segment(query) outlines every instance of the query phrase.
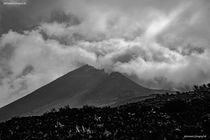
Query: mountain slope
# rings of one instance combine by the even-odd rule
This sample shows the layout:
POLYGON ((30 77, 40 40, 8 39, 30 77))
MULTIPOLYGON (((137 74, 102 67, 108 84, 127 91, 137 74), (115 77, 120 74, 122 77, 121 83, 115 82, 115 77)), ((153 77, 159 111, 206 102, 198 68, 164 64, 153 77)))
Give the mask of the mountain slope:
POLYGON ((98 70, 90 66, 86 65, 63 76, 48 84, 26 96, 0 109, 0 121, 8 119, 14 116, 25 115, 38 115, 47 111, 53 108, 58 108, 64 106, 68 104, 72 107, 80 107, 86 104, 99 106, 104 105, 111 104, 115 103, 115 101, 128 98, 146 95, 151 94, 155 94, 158 92, 155 90, 151 90, 143 87, 128 79, 128 78, 117 72, 109 74, 106 73, 102 70, 98 70))

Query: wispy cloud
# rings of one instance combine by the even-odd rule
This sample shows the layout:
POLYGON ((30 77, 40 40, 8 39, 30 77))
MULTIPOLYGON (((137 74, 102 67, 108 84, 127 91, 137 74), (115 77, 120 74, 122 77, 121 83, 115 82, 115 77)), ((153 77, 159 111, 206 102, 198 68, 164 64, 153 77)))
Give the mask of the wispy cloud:
MULTIPOLYGON (((170 0, 135 0, 131 1, 125 0, 63 0, 58 3, 57 1, 46 2, 39 0, 35 2, 29 1, 28 5, 23 9, 16 9, 20 15, 9 15, 9 19, 5 16, 1 16, 3 18, 0 22, 0 32, 2 25, 6 25, 3 20, 7 21, 8 26, 4 26, 4 33, 0 39, 0 90, 2 91, 0 95, 0 106, 4 105, 20 97, 29 93, 39 87, 80 66, 87 63, 98 68, 104 68, 107 72, 116 71, 122 72, 140 84, 153 88, 180 89, 185 89, 195 84, 200 84, 210 80, 210 52, 209 47, 210 41, 210 31, 209 27, 210 21, 207 17, 210 16, 209 10, 210 6, 209 2, 204 0, 199 1, 193 0, 180 0, 176 1, 170 0), (12 17, 18 17, 19 21, 25 20, 25 22, 19 22, 19 28, 18 29, 9 22, 12 17), (42 9, 38 10, 37 5, 42 5, 42 9), (30 19, 30 15, 35 15, 35 18, 30 19), (51 5, 57 8, 46 8, 51 5), (19 16, 25 11, 24 17, 19 16)), ((13 9, 5 9, 13 11, 13 9)), ((0 9, 0 15, 2 14, 0 9)))

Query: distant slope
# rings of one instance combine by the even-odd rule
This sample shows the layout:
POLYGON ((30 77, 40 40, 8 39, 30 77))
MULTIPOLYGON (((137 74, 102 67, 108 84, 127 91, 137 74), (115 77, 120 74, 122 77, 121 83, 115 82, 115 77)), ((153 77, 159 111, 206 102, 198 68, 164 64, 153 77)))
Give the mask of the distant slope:
POLYGON ((102 70, 98 70, 91 66, 86 65, 63 76, 48 84, 26 96, 0 109, 0 121, 8 119, 15 116, 24 115, 38 115, 47 111, 53 108, 61 107, 68 104, 72 107, 80 107, 86 104, 98 106, 113 104, 120 100, 125 100, 134 97, 143 96, 157 93, 162 91, 153 90, 145 88, 137 84, 121 74, 116 72, 109 74, 106 73, 102 70))

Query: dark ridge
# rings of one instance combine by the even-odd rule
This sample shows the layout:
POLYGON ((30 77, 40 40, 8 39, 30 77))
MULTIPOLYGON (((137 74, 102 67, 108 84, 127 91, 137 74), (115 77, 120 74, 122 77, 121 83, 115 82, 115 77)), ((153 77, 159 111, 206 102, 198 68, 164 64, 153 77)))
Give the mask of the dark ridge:
POLYGON ((105 73, 104 70, 99 70, 89 65, 85 65, 70 72, 50 83, 25 96, 2 108, 0 108, 0 121, 6 120, 12 117, 16 116, 39 115, 53 108, 58 108, 66 105, 70 105, 72 107, 80 107, 84 105, 90 105, 101 106, 115 104, 121 100, 125 101, 130 98, 144 96, 157 93, 157 91, 145 88, 137 84, 120 73, 116 72, 109 74, 105 73))
POLYGON ((167 94, 158 95, 152 98, 137 102, 114 107, 103 107, 85 106, 82 108, 71 108, 68 106, 61 108, 58 110, 53 110, 40 116, 20 117, 16 117, 6 122, 0 123, 0 140, 14 139, 16 140, 29 139, 35 139, 39 140, 46 139, 65 139, 63 140, 72 139, 108 139, 106 140, 114 139, 119 140, 123 139, 128 140, 132 139, 137 140, 184 140, 182 139, 190 140, 195 139, 208 140, 210 136, 210 84, 207 86, 195 86, 194 91, 172 94, 165 93, 167 94))

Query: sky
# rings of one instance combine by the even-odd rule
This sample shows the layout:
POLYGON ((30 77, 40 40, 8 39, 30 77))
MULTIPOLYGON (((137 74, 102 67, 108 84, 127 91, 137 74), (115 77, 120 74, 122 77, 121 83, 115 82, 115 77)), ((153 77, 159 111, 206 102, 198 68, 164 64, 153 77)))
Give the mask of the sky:
MULTIPOLYGON (((40 87, 73 70, 85 64, 91 65, 99 69, 104 69, 109 73, 115 71, 122 73, 141 85, 149 88, 177 90, 188 90, 194 85, 206 83, 210 81, 210 13, 210 0, 107 0, 24 0, 27 5, 8 5, 0 4, 0 103, 0 107, 28 94, 40 87)), ((9 2, 18 2, 21 0, 9 0, 9 2)))

